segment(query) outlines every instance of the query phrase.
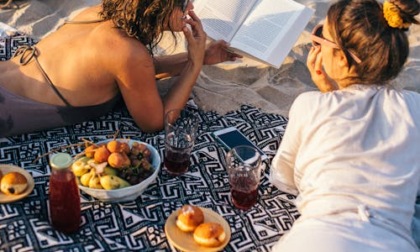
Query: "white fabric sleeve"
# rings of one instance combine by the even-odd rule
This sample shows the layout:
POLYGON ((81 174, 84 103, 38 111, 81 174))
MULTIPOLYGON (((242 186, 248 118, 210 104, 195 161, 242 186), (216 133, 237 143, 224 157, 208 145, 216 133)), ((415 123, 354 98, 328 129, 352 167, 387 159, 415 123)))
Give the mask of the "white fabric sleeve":
POLYGON ((289 113, 289 120, 283 137, 278 150, 272 161, 270 169, 270 176, 269 181, 280 190, 294 195, 298 195, 298 189, 295 183, 294 174, 295 176, 295 161, 298 149, 299 149, 302 126, 302 119, 304 116, 306 111, 302 111, 302 103, 306 102, 299 96, 293 103, 289 113))
POLYGON ((286 167, 284 159, 286 159, 287 155, 286 153, 282 153, 279 149, 272 162, 270 170, 270 174, 269 181, 281 191, 289 193, 289 194, 298 195, 298 191, 296 186, 294 182, 294 169, 287 166, 286 167))

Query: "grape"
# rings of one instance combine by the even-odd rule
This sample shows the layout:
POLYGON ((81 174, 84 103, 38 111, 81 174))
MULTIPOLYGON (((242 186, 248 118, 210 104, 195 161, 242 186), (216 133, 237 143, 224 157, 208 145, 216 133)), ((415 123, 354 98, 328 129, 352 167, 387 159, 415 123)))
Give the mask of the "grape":
POLYGON ((119 172, 119 176, 127 181, 132 185, 138 184, 151 175, 154 171, 153 166, 150 164, 151 160, 151 153, 149 149, 148 149, 146 145, 134 142, 128 156, 131 162, 131 165, 120 170, 119 172))

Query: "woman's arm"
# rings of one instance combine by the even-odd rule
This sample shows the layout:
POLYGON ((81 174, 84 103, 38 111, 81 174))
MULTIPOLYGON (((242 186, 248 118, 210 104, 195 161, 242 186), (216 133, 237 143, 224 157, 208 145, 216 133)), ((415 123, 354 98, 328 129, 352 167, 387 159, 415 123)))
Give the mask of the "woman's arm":
POLYGON ((128 110, 138 126, 145 132, 154 132, 162 129, 164 122, 164 115, 167 111, 178 108, 183 108, 188 100, 191 93, 192 89, 195 84, 204 62, 211 63, 215 63, 236 58, 222 49, 228 45, 224 42, 217 42, 209 47, 206 52, 206 42, 207 36, 202 27, 201 22, 194 12, 190 11, 189 15, 191 19, 186 20, 192 29, 184 27, 183 32, 188 44, 186 53, 169 56, 163 56, 153 60, 148 53, 145 46, 139 46, 138 42, 126 41, 132 45, 120 45, 121 49, 118 54, 119 59, 111 64, 117 66, 116 71, 116 76, 119 87, 128 110), (157 74, 162 76, 164 73, 178 76, 168 92, 162 99, 159 93, 156 84, 156 78, 157 74), (213 53, 206 56, 210 49, 213 53), (117 63, 120 62, 121 66, 117 63))
POLYGON ((191 26, 191 30, 185 27, 183 31, 187 41, 188 45, 186 57, 178 56, 164 59, 161 70, 170 69, 169 65, 174 65, 174 72, 179 71, 179 76, 175 81, 171 88, 163 99, 160 96, 156 84, 156 75, 154 61, 150 56, 145 46, 139 46, 138 41, 126 40, 124 45, 120 44, 121 49, 112 63, 119 88, 130 114, 141 129, 146 132, 154 132, 163 129, 164 114, 168 111, 177 108, 183 108, 187 101, 194 85, 201 70, 204 59, 206 36, 200 21, 193 12, 190 12, 190 19, 186 22, 191 26))
POLYGON ((186 53, 181 53, 174 55, 169 55, 157 56, 154 58, 154 62, 156 74, 156 78, 158 79, 175 76, 178 76, 184 67, 188 60, 188 53, 184 52, 186 53))
POLYGON ((291 107, 289 115, 289 120, 278 150, 272 161, 270 171, 270 182, 280 190, 291 194, 296 195, 299 193, 297 185, 295 183, 295 176, 296 160, 301 143, 302 131, 305 126, 302 120, 302 114, 306 113, 304 104, 306 104, 305 99, 302 94, 296 98, 291 107))
MULTIPOLYGON (((158 79, 167 77, 178 76, 184 67, 188 60, 188 52, 172 55, 155 56, 154 60, 156 75, 158 79)), ((242 58, 244 56, 228 51, 229 44, 222 40, 218 40, 210 43, 205 52, 204 60, 202 65, 211 65, 216 64, 227 61, 234 61, 238 58, 242 58)))

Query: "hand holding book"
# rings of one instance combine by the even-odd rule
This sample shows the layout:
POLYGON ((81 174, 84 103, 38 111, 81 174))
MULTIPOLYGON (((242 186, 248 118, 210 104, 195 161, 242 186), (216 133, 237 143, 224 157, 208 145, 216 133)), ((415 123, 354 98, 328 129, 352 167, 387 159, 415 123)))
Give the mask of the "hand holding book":
POLYGON ((238 54, 233 51, 229 49, 229 45, 226 41, 222 40, 217 40, 219 41, 213 41, 208 47, 205 52, 204 65, 210 65, 226 61, 234 61, 238 58, 242 58, 243 56, 238 54))
POLYGON ((308 8, 303 5, 292 0, 199 0, 194 1, 195 11, 200 18, 202 22, 204 29, 209 37, 216 40, 222 39, 227 41, 231 44, 231 48, 234 52, 245 55, 258 60, 275 67, 279 68, 281 64, 306 26, 314 11, 308 8))

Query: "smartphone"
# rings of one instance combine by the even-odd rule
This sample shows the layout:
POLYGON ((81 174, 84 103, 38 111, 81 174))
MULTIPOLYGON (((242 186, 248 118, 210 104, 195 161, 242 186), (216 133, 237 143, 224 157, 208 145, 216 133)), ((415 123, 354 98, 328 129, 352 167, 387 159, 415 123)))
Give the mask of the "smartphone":
POLYGON ((257 149, 261 156, 261 159, 264 160, 267 158, 267 155, 243 134, 235 127, 229 127, 224 129, 223 129, 213 132, 214 135, 218 141, 222 144, 229 150, 236 146, 241 145, 246 145, 251 146, 257 149))

